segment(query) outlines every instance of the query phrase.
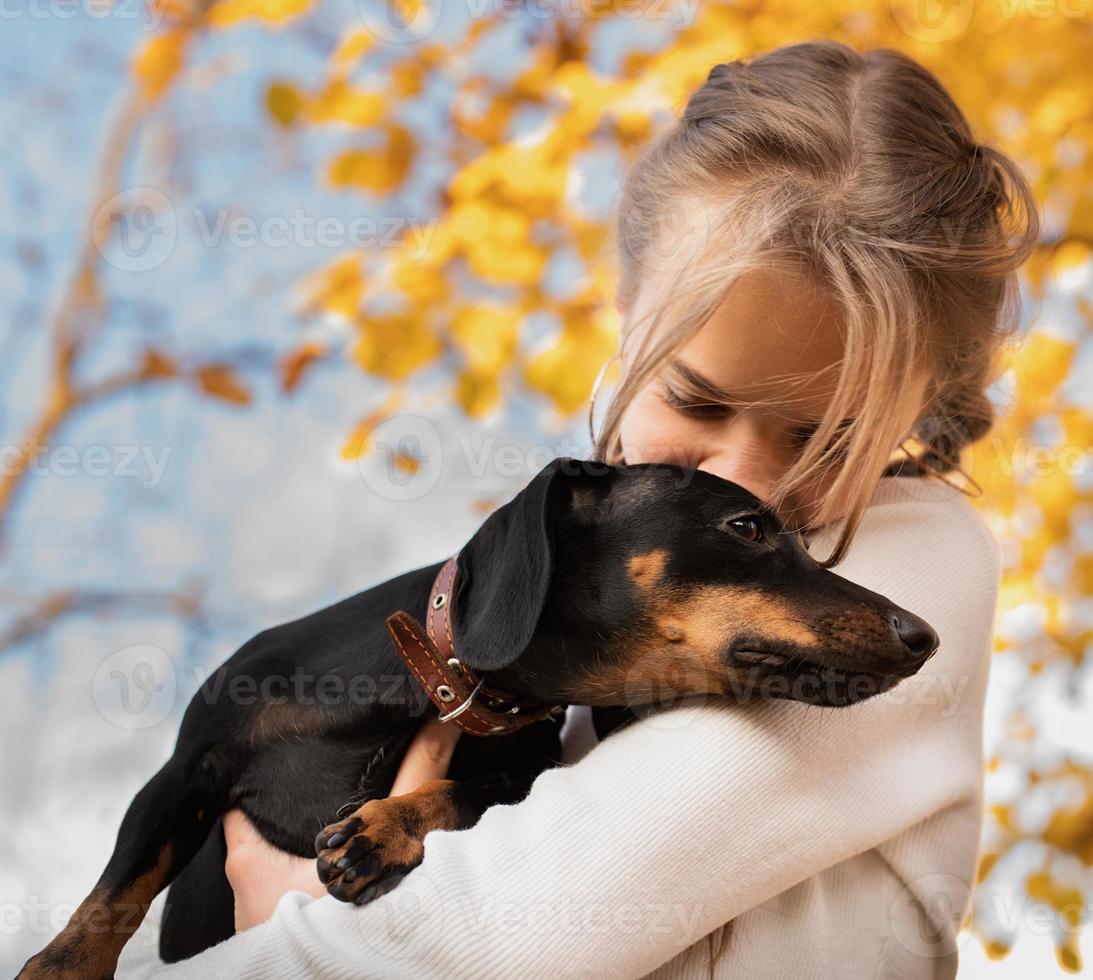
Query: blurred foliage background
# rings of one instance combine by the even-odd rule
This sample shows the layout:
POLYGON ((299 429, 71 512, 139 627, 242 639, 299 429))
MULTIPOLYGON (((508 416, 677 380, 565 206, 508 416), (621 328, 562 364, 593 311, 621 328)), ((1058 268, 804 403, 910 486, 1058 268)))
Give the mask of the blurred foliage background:
MULTIPOLYGON (((608 225, 626 165, 716 63, 816 36, 903 50, 938 74, 979 134, 1016 157, 1032 180, 1044 210, 1044 240, 1025 274, 1028 335, 993 392, 1002 420, 968 455, 983 509, 1003 545, 1005 569, 988 712, 989 809, 963 971, 1018 976, 1059 968, 1076 972, 1093 888, 1093 342, 1093 4, 1074 0, 739 0, 391 0, 154 0, 40 0, 7 8, 0 48, 0 102, 7 152, 0 209, 4 461, 0 474, 0 667, 9 755, 0 765, 13 835, 2 845, 9 895, 28 922, 33 899, 55 909, 82 898, 107 854, 123 805, 168 748, 178 711, 196 682, 189 672, 216 664, 253 630, 447 553, 538 467, 467 476, 472 460, 452 457, 457 434, 578 454, 587 448, 582 416, 594 377, 617 343, 608 225), (136 648, 165 652, 169 683, 156 683, 157 720, 131 723, 100 697, 104 666, 136 648), (402 410, 426 416, 447 464, 443 498, 400 500, 395 486, 369 495, 379 465, 410 476, 433 464, 420 439, 383 441, 383 423, 402 410), (71 854, 58 854, 50 814, 76 793, 88 803, 82 834, 64 831, 71 854)), ((13 965, 41 944, 31 925, 0 937, 13 965)))

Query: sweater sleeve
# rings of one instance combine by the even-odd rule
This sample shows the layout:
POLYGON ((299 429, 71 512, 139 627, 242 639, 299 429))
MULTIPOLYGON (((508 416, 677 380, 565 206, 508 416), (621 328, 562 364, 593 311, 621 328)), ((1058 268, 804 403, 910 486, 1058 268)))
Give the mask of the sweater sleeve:
POLYGON ((586 977, 631 977, 646 974, 727 921, 844 859, 871 849, 942 809, 978 793, 982 777, 981 712, 999 572, 998 546, 975 510, 958 494, 929 498, 906 491, 871 506, 839 573, 887 596, 927 619, 939 633, 942 648, 918 675, 884 695, 845 709, 820 709, 785 700, 741 705, 690 701, 653 713, 613 734, 574 764, 542 773, 523 802, 491 808, 471 830, 429 834, 423 863, 389 894, 362 908, 292 892, 283 897, 270 920, 181 964, 140 966, 127 976, 172 978, 239 977, 586 977))

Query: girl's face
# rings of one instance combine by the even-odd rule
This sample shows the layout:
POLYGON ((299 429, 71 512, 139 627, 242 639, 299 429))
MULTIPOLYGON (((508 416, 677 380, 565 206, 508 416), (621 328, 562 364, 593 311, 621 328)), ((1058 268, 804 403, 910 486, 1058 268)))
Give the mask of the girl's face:
MULTIPOLYGON (((661 462, 693 466, 743 486, 764 501, 795 460, 833 395, 843 349, 837 308, 831 299, 799 278, 757 270, 741 275, 710 319, 640 391, 625 412, 619 430, 626 463, 661 462), (741 400, 766 398, 761 406, 740 405, 741 400)), ((797 528, 814 521, 837 473, 829 471, 790 496, 780 514, 789 525, 797 528)), ((921 377, 893 394, 893 409, 901 414, 902 429, 909 432, 921 407, 926 381, 921 377)), ((657 300, 641 289, 632 309, 622 308, 624 330, 642 318, 657 300)), ((847 501, 840 502, 839 513, 845 512, 847 501)))

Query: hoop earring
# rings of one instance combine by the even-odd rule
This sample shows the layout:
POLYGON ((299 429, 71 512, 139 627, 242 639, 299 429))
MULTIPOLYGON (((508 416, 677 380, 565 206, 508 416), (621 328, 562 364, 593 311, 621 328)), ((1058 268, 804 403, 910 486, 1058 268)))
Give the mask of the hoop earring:
POLYGON ((602 364, 596 376, 590 393, 588 413, 588 427, 591 444, 595 445, 595 436, 593 422, 595 400, 603 380, 610 365, 619 357, 619 353, 615 352, 602 364))
POLYGON ((982 487, 958 461, 951 457, 946 460, 952 470, 960 474, 969 486, 974 487, 975 493, 969 493, 966 486, 961 486, 946 479, 944 471, 938 471, 934 474, 944 482, 958 490, 970 498, 977 499, 985 495, 982 487))
POLYGON ((948 465, 950 469, 960 474, 967 484, 975 489, 975 493, 969 493, 966 486, 962 486, 947 479, 947 471, 933 467, 924 458, 930 454, 939 459, 943 459, 931 445, 922 456, 913 455, 905 446, 906 438, 900 442, 898 448, 905 453, 910 461, 914 463, 921 476, 932 476, 941 482, 955 489, 973 499, 978 499, 984 495, 984 491, 981 485, 960 464, 958 459, 948 454, 942 461, 948 465))

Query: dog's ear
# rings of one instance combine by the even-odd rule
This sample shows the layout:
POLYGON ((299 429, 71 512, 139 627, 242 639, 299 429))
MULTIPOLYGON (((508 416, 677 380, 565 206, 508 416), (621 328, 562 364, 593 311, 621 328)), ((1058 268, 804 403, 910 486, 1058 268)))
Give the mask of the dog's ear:
POLYGON ((555 521, 568 498, 565 488, 567 473, 579 470, 580 461, 561 456, 548 463, 512 501, 493 511, 459 554, 454 623, 456 655, 477 671, 499 670, 515 661, 525 650, 537 626, 551 582, 555 551, 555 521))

